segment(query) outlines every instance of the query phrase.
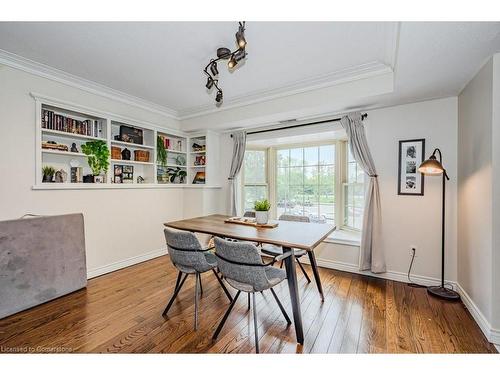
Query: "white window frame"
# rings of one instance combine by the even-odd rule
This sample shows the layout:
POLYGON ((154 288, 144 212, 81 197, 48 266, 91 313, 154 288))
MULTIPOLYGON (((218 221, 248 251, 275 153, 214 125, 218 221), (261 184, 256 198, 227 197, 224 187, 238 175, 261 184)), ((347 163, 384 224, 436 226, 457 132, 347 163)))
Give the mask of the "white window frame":
POLYGON ((361 232, 356 228, 350 227, 344 224, 345 196, 344 187, 347 183, 347 164, 348 160, 347 155, 347 138, 328 140, 318 142, 294 143, 281 145, 274 147, 261 147, 247 146, 247 150, 253 150, 266 151, 266 177, 267 183, 263 184, 245 184, 244 179, 244 168, 242 168, 241 189, 242 198, 241 203, 242 212, 244 212, 244 190, 245 186, 266 186, 268 198, 271 203, 270 216, 276 219, 277 215, 276 199, 277 195, 276 173, 277 169, 276 156, 278 150, 297 148, 303 148, 327 145, 335 145, 335 176, 339 176, 334 180, 335 198, 335 224, 338 230, 347 230, 353 232, 361 232))
POLYGON ((251 183, 245 184, 245 172, 244 163, 241 169, 241 195, 240 204, 241 212, 244 213, 245 211, 245 186, 256 186, 260 187, 264 186, 266 189, 267 196, 270 202, 272 202, 270 195, 269 172, 270 168, 269 167, 269 154, 270 156, 269 148, 261 147, 248 147, 248 145, 244 151, 264 151, 265 155, 265 175, 266 183, 251 183))

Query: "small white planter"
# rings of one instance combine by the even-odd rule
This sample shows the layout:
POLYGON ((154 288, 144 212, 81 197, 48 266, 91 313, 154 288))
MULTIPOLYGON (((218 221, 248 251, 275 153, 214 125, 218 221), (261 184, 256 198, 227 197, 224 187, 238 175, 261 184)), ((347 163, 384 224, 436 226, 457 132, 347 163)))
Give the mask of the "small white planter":
POLYGON ((269 219, 269 211, 256 211, 255 214, 257 224, 267 224, 269 219))

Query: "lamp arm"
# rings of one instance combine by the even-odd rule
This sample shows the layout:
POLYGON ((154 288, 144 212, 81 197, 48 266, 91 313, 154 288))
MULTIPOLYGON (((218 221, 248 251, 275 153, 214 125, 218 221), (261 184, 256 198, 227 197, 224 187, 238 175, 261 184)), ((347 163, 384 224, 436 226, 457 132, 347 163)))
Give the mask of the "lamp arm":
MULTIPOLYGON (((439 154, 439 161, 441 164, 442 166, 442 154, 440 149, 439 148, 435 148, 432 154, 432 156, 435 156, 436 152, 439 154)), ((443 173, 445 178, 448 180, 450 180, 450 179, 447 173, 446 169, 443 169, 443 173)))

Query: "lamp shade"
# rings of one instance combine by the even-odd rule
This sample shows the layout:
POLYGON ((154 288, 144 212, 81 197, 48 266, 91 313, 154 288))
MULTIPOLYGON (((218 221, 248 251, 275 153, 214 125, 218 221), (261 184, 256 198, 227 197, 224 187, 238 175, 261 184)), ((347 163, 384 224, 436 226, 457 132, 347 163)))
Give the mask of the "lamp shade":
POLYGON ((434 155, 433 155, 428 159, 426 160, 419 166, 418 171, 423 174, 426 175, 441 175, 444 171, 445 170, 442 164, 438 161, 434 155))

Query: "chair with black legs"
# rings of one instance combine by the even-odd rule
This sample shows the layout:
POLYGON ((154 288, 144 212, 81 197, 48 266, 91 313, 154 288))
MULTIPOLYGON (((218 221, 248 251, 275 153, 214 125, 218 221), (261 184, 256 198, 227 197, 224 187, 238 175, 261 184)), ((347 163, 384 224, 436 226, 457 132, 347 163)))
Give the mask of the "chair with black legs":
POLYGON ((181 289, 188 275, 195 274, 195 314, 194 329, 197 330, 198 326, 198 312, 199 294, 201 287, 201 274, 209 271, 213 272, 218 281, 231 303, 234 300, 216 271, 217 265, 217 258, 211 253, 207 249, 203 249, 200 243, 194 234, 190 232, 165 228, 164 232, 167 244, 170 259, 179 272, 173 294, 168 303, 162 315, 166 316, 174 301, 181 289))
MULTIPOLYGON (((318 270, 315 256, 314 252, 300 249, 293 249, 296 261, 305 277, 308 283, 312 282, 306 271, 303 265, 300 261, 301 257, 307 254, 309 258, 316 284, 321 297, 322 301, 324 301, 324 297, 320 278, 318 270)), ((262 254, 267 255, 274 257, 279 255, 283 253, 281 247, 272 245, 264 244, 262 247, 262 254)), ((305 216, 298 215, 282 214, 279 218, 280 221, 291 221, 309 223, 310 221, 309 217, 305 216)), ((280 267, 281 269, 283 266, 283 262, 281 262, 280 267)))
POLYGON ((252 299, 256 352, 259 353, 259 344, 256 303, 255 293, 269 289, 277 303, 287 323, 291 325, 291 321, 272 287, 277 285, 286 279, 286 271, 272 266, 274 262, 282 260, 291 255, 291 253, 282 254, 273 259, 271 263, 263 263, 261 256, 258 249, 254 244, 247 242, 237 242, 229 241, 219 238, 215 238, 215 244, 218 266, 227 283, 237 290, 236 294, 228 309, 222 319, 213 336, 213 340, 216 340, 222 329, 241 292, 246 292, 252 299))

